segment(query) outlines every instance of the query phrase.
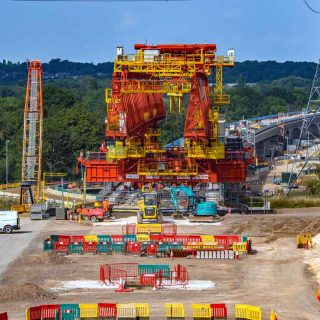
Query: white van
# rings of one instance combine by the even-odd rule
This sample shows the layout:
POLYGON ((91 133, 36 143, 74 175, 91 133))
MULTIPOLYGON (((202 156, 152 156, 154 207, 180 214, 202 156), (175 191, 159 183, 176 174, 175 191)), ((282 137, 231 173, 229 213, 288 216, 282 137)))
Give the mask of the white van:
POLYGON ((20 228, 20 219, 18 215, 17 211, 0 211, 0 231, 2 230, 3 232, 7 234, 12 233, 13 230, 19 230, 20 228))

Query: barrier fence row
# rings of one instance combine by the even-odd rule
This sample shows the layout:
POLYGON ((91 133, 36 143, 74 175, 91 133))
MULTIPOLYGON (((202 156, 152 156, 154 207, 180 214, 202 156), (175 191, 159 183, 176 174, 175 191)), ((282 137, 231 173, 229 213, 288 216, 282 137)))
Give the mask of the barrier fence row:
POLYGON ((251 240, 247 240, 246 236, 212 235, 154 235, 138 234, 136 235, 73 235, 69 236, 65 235, 52 235, 43 242, 43 251, 53 251, 64 254, 103 253, 126 253, 150 255, 165 255, 172 254, 178 257, 185 257, 189 255, 197 255, 198 258, 233 258, 234 256, 228 253, 218 254, 209 254, 210 251, 231 251, 239 254, 251 252, 251 240), (202 256, 196 252, 204 252, 202 256))
MULTIPOLYGON (((99 320, 142 319, 147 320, 152 318, 149 305, 146 303, 130 303, 126 304, 106 303, 100 303, 96 304, 65 304, 45 305, 30 307, 26 310, 26 320, 41 320, 45 319, 60 320, 77 320, 82 319, 99 320)), ((217 304, 191 304, 191 309, 192 319, 199 320, 228 319, 228 314, 226 305, 222 303, 217 304)), ((235 305, 235 320, 262 320, 262 312, 260 307, 241 304, 235 305)), ((186 311, 183 303, 165 303, 165 319, 186 319, 186 311)), ((270 320, 279 320, 277 314, 271 309, 270 320)), ((2 320, 7 318, 0 318, 2 320)))

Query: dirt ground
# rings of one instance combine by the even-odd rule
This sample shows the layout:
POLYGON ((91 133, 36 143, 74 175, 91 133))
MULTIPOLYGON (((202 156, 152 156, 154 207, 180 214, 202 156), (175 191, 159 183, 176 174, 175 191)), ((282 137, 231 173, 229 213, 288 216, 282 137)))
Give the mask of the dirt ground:
POLYGON ((42 241, 52 234, 121 234, 121 226, 108 223, 98 226, 78 224, 74 222, 51 220, 23 252, 9 267, 0 284, 0 311, 8 311, 10 320, 24 319, 24 311, 29 306, 50 303, 82 303, 115 302, 119 303, 140 302, 149 303, 151 310, 151 319, 164 319, 164 304, 169 302, 184 303, 187 314, 187 319, 191 319, 191 303, 216 303, 223 302, 227 304, 230 320, 234 312, 234 304, 241 303, 261 306, 263 310, 263 319, 269 319, 270 310, 273 309, 278 313, 279 319, 313 320, 320 319, 320 306, 316 298, 316 294, 320 281, 320 255, 318 249, 308 250, 296 249, 295 239, 297 234, 309 226, 314 233, 318 233, 316 222, 320 220, 320 210, 305 210, 288 211, 273 215, 235 215, 227 216, 220 225, 212 225, 178 226, 178 234, 239 234, 248 235, 253 241, 253 248, 258 252, 254 255, 244 256, 239 260, 170 259, 117 255, 90 255, 58 257, 42 253, 42 241), (131 293, 116 293, 112 290, 86 289, 76 289, 65 291, 52 291, 53 288, 61 287, 65 281, 76 280, 99 280, 99 265, 116 262, 157 263, 175 265, 180 263, 188 268, 190 280, 210 280, 216 284, 216 288, 201 290, 166 290, 138 289, 131 293))

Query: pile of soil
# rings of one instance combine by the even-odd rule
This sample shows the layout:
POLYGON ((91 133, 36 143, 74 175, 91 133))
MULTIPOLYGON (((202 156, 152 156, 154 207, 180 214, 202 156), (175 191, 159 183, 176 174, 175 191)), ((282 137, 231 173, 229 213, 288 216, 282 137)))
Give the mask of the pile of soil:
POLYGON ((14 286, 5 286, 1 288, 0 293, 0 303, 6 302, 17 301, 23 301, 44 300, 48 300, 55 299, 56 297, 53 293, 46 291, 38 286, 34 284, 30 283, 25 283, 25 284, 14 286))

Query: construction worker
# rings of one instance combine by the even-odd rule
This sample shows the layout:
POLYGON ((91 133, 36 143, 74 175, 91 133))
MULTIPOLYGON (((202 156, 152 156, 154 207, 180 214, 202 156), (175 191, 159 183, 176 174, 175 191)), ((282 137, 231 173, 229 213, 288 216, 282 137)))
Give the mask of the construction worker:
POLYGON ((109 210, 110 204, 109 206, 109 201, 106 199, 105 198, 102 202, 102 207, 105 212, 108 212, 109 210))

